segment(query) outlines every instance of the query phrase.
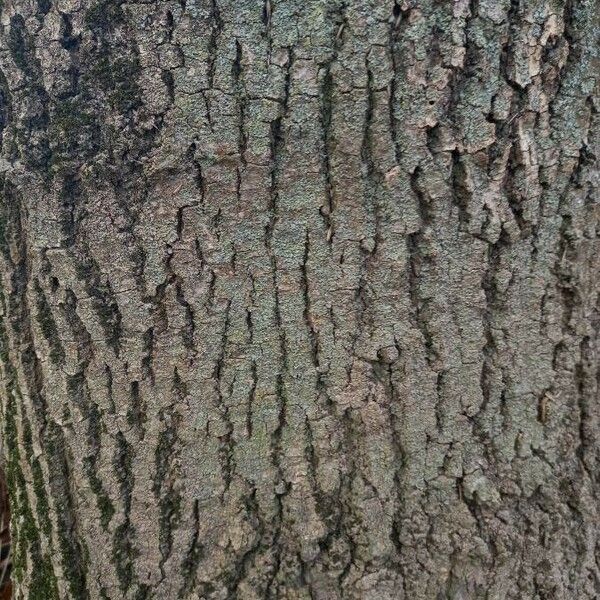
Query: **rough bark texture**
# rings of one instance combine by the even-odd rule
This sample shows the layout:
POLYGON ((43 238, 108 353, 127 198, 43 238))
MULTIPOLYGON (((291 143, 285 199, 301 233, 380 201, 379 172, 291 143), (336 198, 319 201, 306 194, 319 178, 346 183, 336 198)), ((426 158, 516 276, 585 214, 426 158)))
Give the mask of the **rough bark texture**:
POLYGON ((598 390, 598 105, 594 95, 598 70, 598 3, 593 0, 178 0, 3 0, 0 42, 1 307, 2 424, 13 515, 13 556, 17 599, 311 598, 316 599, 592 599, 600 596, 600 414, 598 390))

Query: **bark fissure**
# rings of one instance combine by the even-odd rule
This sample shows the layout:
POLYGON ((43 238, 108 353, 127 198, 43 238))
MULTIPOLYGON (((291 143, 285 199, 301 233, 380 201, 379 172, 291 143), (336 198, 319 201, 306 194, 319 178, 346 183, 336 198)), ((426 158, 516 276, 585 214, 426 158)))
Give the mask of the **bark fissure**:
POLYGON ((594 0, 424 1, 319 0, 115 2, 84 0, 80 4, 45 2, 1 4, 0 59, 0 399, 2 435, 13 513, 14 578, 17 598, 328 598, 596 598, 600 576, 596 554, 600 409, 598 405, 598 205, 597 12, 594 0))

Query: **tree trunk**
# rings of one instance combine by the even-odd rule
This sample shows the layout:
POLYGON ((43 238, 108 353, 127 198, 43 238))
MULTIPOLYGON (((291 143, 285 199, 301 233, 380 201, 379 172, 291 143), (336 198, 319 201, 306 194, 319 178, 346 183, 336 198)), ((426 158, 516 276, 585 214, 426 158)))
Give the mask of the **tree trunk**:
POLYGON ((0 340, 3 440, 12 514, 12 554, 16 599, 269 599, 591 599, 600 597, 600 481, 598 168, 598 2, 592 0, 129 0, 3 0, 0 40, 1 311, 0 340))

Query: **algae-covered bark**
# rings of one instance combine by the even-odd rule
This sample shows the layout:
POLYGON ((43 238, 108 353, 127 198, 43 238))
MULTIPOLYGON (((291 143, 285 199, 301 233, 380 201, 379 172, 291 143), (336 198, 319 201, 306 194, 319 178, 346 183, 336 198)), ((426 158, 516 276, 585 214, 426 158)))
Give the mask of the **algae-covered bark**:
POLYGON ((11 499, 16 598, 45 599, 311 598, 322 599, 590 599, 599 597, 600 406, 598 392, 598 106, 597 101, 599 6, 595 0, 160 0, 4 0, 0 20, 0 268, 2 293, 0 327, 2 434, 11 499))

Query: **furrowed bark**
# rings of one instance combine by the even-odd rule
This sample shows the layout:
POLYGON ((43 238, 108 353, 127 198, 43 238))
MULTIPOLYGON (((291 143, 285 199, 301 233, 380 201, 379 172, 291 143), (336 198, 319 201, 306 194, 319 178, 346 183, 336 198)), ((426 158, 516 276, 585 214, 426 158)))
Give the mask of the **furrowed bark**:
POLYGON ((593 0, 344 0, 180 0, 176 1, 3 0, 0 16, 0 347, 2 435, 11 507, 13 572, 16 599, 291 598, 344 599, 591 599, 600 596, 598 552, 600 428, 598 360, 598 3, 593 0))

